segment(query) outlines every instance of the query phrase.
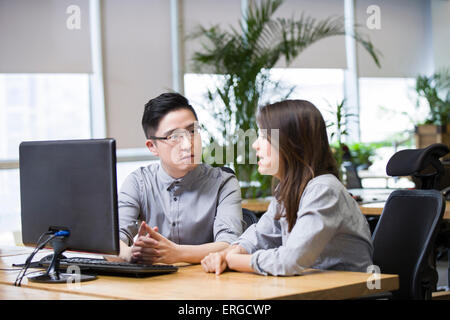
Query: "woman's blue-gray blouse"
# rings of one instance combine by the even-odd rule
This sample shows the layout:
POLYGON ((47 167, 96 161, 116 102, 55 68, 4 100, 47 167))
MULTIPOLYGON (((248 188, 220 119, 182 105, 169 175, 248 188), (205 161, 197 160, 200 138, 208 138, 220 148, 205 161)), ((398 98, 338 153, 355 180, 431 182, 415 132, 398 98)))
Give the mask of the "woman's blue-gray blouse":
POLYGON ((342 270, 366 272, 367 267, 372 265, 373 248, 369 226, 358 205, 335 175, 325 174, 312 179, 307 185, 301 198, 298 210, 296 223, 289 234, 288 229, 288 223, 285 217, 281 217, 278 221, 274 218, 280 205, 274 198, 270 204, 268 210, 257 223, 249 227, 234 244, 239 244, 250 254, 252 254, 251 265, 256 272, 266 275, 297 275, 307 268, 342 270))

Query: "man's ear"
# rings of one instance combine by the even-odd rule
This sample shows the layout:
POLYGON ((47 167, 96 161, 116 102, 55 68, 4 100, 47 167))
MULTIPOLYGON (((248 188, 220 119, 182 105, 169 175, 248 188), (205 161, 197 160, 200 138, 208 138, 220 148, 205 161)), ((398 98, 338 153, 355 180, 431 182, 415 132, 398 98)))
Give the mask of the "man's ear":
POLYGON ((156 144, 153 140, 148 139, 147 141, 146 139, 146 145, 147 147, 150 151, 151 152, 156 156, 159 156, 159 154, 156 144))

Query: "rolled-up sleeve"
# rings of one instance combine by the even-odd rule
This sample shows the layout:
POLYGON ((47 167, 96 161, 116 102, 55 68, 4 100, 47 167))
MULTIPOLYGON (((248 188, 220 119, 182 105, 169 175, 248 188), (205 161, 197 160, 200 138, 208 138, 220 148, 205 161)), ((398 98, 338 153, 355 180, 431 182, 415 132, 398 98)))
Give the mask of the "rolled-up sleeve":
POLYGON ((275 216, 277 208, 277 204, 276 200, 272 200, 268 208, 267 212, 263 214, 257 223, 250 226, 234 244, 237 244, 241 246, 250 254, 251 254, 260 249, 267 249, 277 247, 282 245, 281 227, 279 221, 275 219, 275 216))
POLYGON ((222 242, 231 243, 236 240, 243 233, 243 225, 241 197, 241 193, 238 181, 234 175, 229 175, 225 180, 219 192, 217 209, 213 227, 214 239, 215 242, 222 242))
POLYGON ((310 267, 314 263, 330 240, 334 237, 338 229, 342 219, 339 213, 339 195, 332 189, 322 185, 316 185, 303 195, 297 215, 297 221, 288 238, 285 244, 276 248, 259 250, 253 253, 251 261, 251 265, 254 270, 260 274, 283 275, 287 276, 300 274, 306 268, 310 267))
POLYGON ((121 240, 130 246, 133 242, 133 238, 138 233, 138 220, 141 215, 141 211, 139 198, 140 192, 139 180, 135 173, 131 173, 125 180, 118 195, 119 224, 120 241, 121 240))

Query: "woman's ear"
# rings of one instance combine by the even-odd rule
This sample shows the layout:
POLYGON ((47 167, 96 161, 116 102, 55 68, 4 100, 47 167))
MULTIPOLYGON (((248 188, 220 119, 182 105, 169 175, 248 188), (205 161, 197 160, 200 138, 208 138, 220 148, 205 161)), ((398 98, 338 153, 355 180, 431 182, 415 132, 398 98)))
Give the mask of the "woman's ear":
POLYGON ((147 141, 146 139, 146 145, 147 147, 150 151, 151 152, 156 156, 159 156, 158 150, 156 145, 153 140, 148 139, 147 141))

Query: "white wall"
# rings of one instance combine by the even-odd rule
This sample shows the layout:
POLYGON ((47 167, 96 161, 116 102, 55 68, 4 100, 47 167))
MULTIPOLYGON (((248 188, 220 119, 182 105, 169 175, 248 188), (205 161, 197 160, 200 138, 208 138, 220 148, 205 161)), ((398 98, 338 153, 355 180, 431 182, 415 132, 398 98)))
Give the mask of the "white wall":
POLYGON ((170 23, 170 13, 169 0, 108 0, 102 2, 103 30, 104 73, 105 85, 105 100, 107 120, 107 136, 117 138, 117 148, 126 148, 145 147, 145 137, 141 125, 141 120, 144 107, 148 100, 171 88, 170 23))
MULTIPOLYGON (((320 40, 309 47, 304 51, 295 59, 291 62, 290 67, 295 68, 346 68, 345 40, 345 36, 337 36, 320 40)), ((285 0, 275 15, 275 17, 292 18, 300 18, 303 12, 305 17, 309 16, 319 20, 325 19, 331 17, 344 17, 344 0, 285 0)), ((285 67, 286 65, 284 61, 280 61, 275 67, 285 67)))
POLYGON ((434 61, 434 65, 435 69, 439 69, 445 67, 450 68, 450 1, 446 0, 431 0, 432 31, 433 55, 434 61))
MULTIPOLYGON (((141 118, 145 103, 152 98, 172 88, 170 25, 170 0, 102 0, 101 4, 107 136, 116 138, 118 148, 144 147, 144 136, 141 126, 141 118)), ((0 0, 0 72, 91 72, 88 0, 0 0), (81 7, 81 29, 74 31, 66 29, 66 9, 72 3, 81 7)), ((382 52, 381 62, 382 68, 378 69, 369 55, 362 49, 358 48, 358 61, 359 75, 363 77, 413 77, 420 73, 429 72, 433 66, 433 57, 435 66, 450 66, 450 1, 442 0, 355 0, 359 30, 369 36, 376 48, 382 52), (381 8, 381 30, 370 30, 366 27, 367 7, 375 4, 381 8)), ((209 26, 219 23, 223 28, 238 27, 241 16, 241 0, 183 0, 181 5, 185 36, 191 33, 197 25, 209 26)), ((335 37, 320 41, 307 49, 292 63, 290 67, 325 68, 346 68, 345 37, 335 37)), ((275 16, 282 17, 299 17, 302 12, 318 19, 344 15, 344 0, 286 0, 275 16)), ((190 57, 194 51, 202 48, 199 42, 187 41, 182 48, 186 72, 191 71, 190 57)), ((276 67, 285 66, 282 60, 276 67)))
MULTIPOLYGON (((183 0, 182 3, 182 8, 183 12, 182 16, 184 28, 184 39, 198 31, 198 27, 200 26, 208 28, 218 24, 224 30, 231 30, 230 26, 239 30, 239 23, 241 20, 241 0, 183 0)), ((191 60, 193 53, 202 49, 201 38, 193 40, 186 40, 184 43, 185 72, 193 72, 193 68, 191 60)))
POLYGON ((0 0, 0 73, 87 73, 91 71, 89 24, 89 0, 0 0), (80 20, 79 29, 67 29, 67 21, 72 15, 67 13, 67 8, 72 5, 79 6, 80 20))
POLYGON ((362 77, 414 77, 421 73, 427 73, 431 71, 433 66, 432 61, 431 24, 430 4, 429 0, 356 0, 356 23, 361 25, 363 33, 369 36, 375 47, 381 51, 382 55, 380 60, 381 68, 377 67, 368 53, 358 45, 358 63, 359 75, 362 77), (381 28, 372 30, 367 27, 367 20, 369 16, 366 11, 370 5, 376 5, 380 8, 381 28))

